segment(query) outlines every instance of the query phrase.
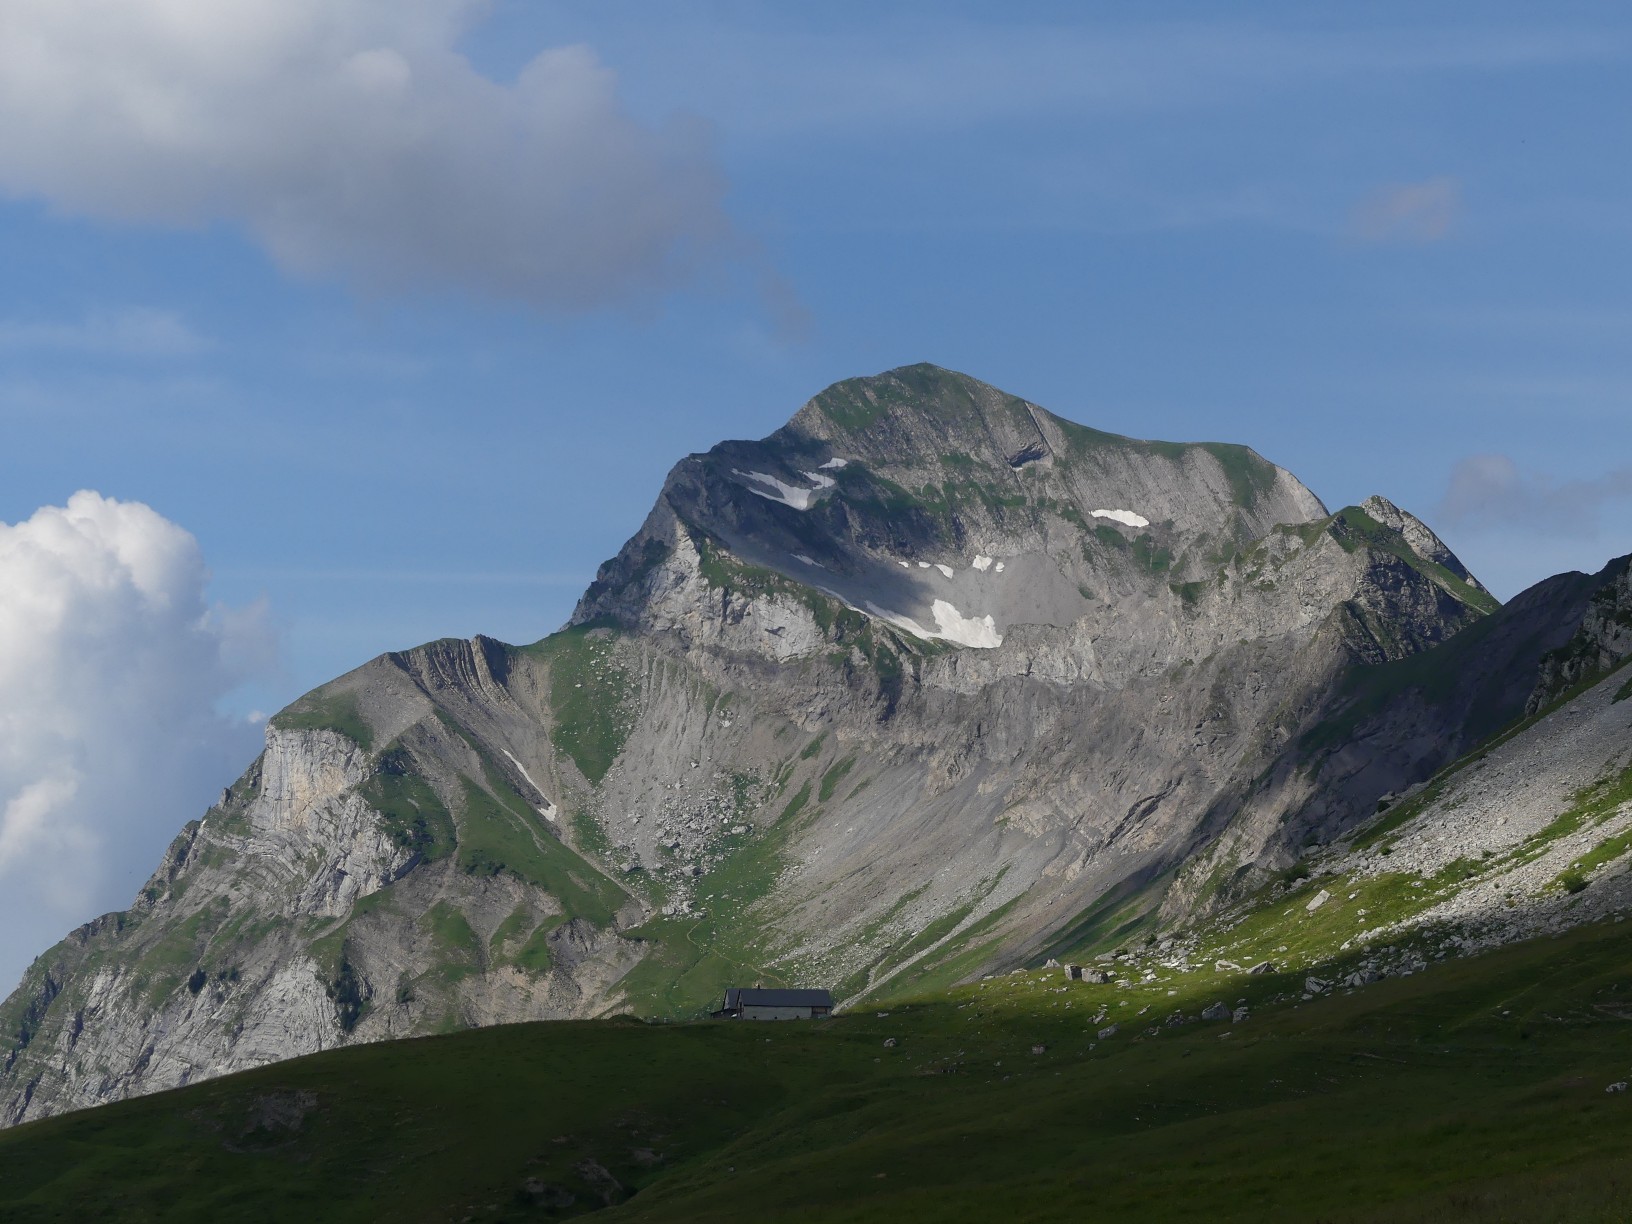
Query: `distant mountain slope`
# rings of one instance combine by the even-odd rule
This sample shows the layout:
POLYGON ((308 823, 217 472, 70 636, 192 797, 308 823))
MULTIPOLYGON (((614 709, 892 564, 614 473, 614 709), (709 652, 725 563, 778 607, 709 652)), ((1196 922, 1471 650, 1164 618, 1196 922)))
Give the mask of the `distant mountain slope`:
POLYGON ((1256 821, 1245 821, 1188 864, 1178 885, 1166 894, 1164 915, 1170 920, 1195 909, 1208 892, 1261 883, 1273 861, 1252 851, 1277 837, 1285 849, 1280 866, 1310 847, 1331 842, 1353 826, 1357 814, 1423 785, 1436 772, 1576 686, 1596 680, 1632 653, 1632 636, 1621 619, 1632 602, 1628 586, 1629 558, 1620 558, 1595 575, 1568 573, 1542 581, 1470 628, 1434 648, 1384 661, 1360 660, 1343 673, 1321 718, 1287 744, 1273 766, 1257 779, 1256 821))
POLYGON ((477 637, 384 656, 302 698, 269 724, 266 752, 208 814, 183 832, 131 910, 90 923, 39 959, 0 1012, 9 1046, 0 1075, 0 1119, 16 1121, 345 1044, 529 1018, 697 1014, 732 982, 826 986, 850 1002, 963 979, 1038 956, 1124 893, 1189 912, 1226 903, 1288 863, 1310 827, 1328 840, 1374 813, 1380 795, 1443 764, 1431 751, 1372 774, 1319 737, 1355 703, 1349 676, 1415 656, 1485 621, 1498 606, 1423 524, 1380 500, 1331 514, 1294 477, 1243 447, 1144 442, 1090 431, 963 375, 919 365, 831 387, 763 442, 730 442, 676 465, 644 526, 596 578, 565 631, 525 648, 477 637), (1330 795, 1333 769, 1358 778, 1330 795))
POLYGON ((1593 577, 1569 574, 1541 584, 1447 646, 1388 669, 1390 684, 1412 675, 1417 685, 1376 710, 1354 735, 1382 735, 1389 709, 1414 719, 1433 702, 1465 714, 1444 738, 1472 749, 1421 787, 1386 799, 1373 819, 1352 828, 1240 902, 1202 917, 1170 913, 1174 956, 1182 960, 1273 961, 1283 969, 1314 968, 1337 981, 1354 974, 1367 978, 1627 914, 1632 908, 1632 637, 1632 568, 1624 557, 1593 577), (1511 680, 1526 672, 1540 681, 1529 694, 1511 680), (1476 735, 1505 718, 1506 729, 1491 738, 1476 735), (1560 613, 1578 624, 1572 635, 1552 619, 1560 613), (1471 695, 1498 708, 1463 705, 1471 695))

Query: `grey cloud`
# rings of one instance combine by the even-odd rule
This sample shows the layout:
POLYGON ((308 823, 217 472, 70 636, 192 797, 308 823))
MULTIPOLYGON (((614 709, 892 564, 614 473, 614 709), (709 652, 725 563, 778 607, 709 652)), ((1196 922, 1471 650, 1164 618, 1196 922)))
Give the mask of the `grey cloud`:
POLYGON ((1452 471, 1438 514, 1446 524, 1472 529, 1523 528, 1540 533, 1587 538, 1597 535, 1603 510, 1611 503, 1632 498, 1632 466, 1618 467, 1590 480, 1554 481, 1543 475, 1523 471, 1508 455, 1482 454, 1461 460, 1452 471))
POLYGON ((1391 242, 1424 243, 1439 241, 1450 235, 1462 210, 1460 185, 1450 177, 1437 177, 1420 182, 1388 185, 1374 192, 1358 204, 1351 217, 1351 232, 1365 241, 1384 243, 1391 242))
POLYGON ((142 358, 176 358, 200 354, 212 345, 176 313, 150 308, 134 308, 122 310, 94 312, 79 322, 61 323, 0 319, 0 350, 70 352, 97 355, 142 358))
POLYGON ((464 29, 484 8, 480 0, 235 0, 10 0, 0 8, 0 190, 96 218, 177 226, 226 221, 246 229, 285 269, 302 276, 340 278, 366 292, 453 291, 518 300, 552 312, 595 309, 679 284, 734 247, 721 202, 725 188, 706 127, 690 121, 644 126, 623 110, 614 75, 581 45, 545 50, 507 84, 482 77, 456 48, 464 29))

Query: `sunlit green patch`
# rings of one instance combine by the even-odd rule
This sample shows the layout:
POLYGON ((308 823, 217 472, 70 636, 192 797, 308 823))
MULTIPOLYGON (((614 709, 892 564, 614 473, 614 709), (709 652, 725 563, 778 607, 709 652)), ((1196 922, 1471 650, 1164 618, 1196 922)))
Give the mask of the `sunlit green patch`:
POLYGON ((320 689, 303 697, 268 720, 271 726, 280 730, 333 730, 347 737, 366 750, 372 749, 374 741, 373 729, 362 715, 356 694, 320 689))

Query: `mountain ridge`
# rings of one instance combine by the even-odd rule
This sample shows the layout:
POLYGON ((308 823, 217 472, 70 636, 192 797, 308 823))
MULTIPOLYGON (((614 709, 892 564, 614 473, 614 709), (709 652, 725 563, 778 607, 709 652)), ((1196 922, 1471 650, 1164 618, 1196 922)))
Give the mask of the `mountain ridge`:
POLYGON ((694 1015, 734 978, 826 985, 851 1000, 956 981, 1039 956, 1120 890, 1202 912, 1249 892, 1297 857, 1310 831, 1329 841, 1371 815, 1378 795, 1426 778, 1440 763, 1429 753, 1374 769, 1377 789, 1353 788, 1304 821, 1329 778, 1291 768, 1268 790, 1260 781, 1336 712, 1345 675, 1419 655, 1489 617, 1496 604, 1423 524, 1384 502, 1331 513, 1292 476, 1245 448, 1141 442, 1089 431, 961 374, 920 366, 834 385, 761 443, 726 443, 676 465, 643 526, 597 576, 565 630, 528 647, 452 639, 385 655, 303 697, 269 722, 267 753, 176 844, 131 911, 86 929, 42 957, 0 1011, 11 1046, 0 1074, 0 1120, 16 1121, 336 1045, 512 1020, 611 1014, 694 1015))

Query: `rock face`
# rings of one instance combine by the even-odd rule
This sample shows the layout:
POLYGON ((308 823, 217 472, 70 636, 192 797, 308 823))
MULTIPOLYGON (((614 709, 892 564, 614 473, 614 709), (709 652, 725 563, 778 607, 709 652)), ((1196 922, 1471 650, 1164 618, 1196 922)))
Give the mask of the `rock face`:
MULTIPOLYGON (((264 754, 208 814, 184 829, 130 911, 91 922, 37 961, 2 1013, 8 1030, 6 1117, 10 1122, 309 1053, 341 1044, 521 1018, 595 1015, 610 986, 639 960, 638 946, 615 933, 644 912, 617 884, 546 832, 541 795, 526 799, 525 738, 508 739, 509 729, 538 724, 495 680, 493 667, 511 668, 506 648, 482 640, 439 644, 378 660, 272 720, 264 754), (481 742, 445 713, 451 706, 481 731, 481 742)), ((513 671, 528 675, 525 655, 513 671)))
POLYGON ((1577 685, 1603 676, 1632 655, 1632 558, 1621 558, 1607 567, 1594 580, 1595 588, 1582 615, 1578 630, 1570 639, 1544 658, 1538 682, 1526 705, 1526 714, 1534 714, 1577 685))
POLYGON ((1497 605, 1423 524, 1381 499, 1331 515, 1293 476, 1243 447, 1145 442, 1088 430, 960 374, 920 365, 830 387, 767 440, 726 443, 676 465, 647 521, 590 586, 566 630, 529 647, 449 640, 382 657, 310 694, 271 721, 265 754, 203 819, 185 830, 131 910, 90 923, 40 958, 1 1010, 0 1121, 14 1122, 333 1046, 512 1020, 609 1014, 699 1015, 726 985, 746 980, 827 987, 847 1001, 1007 969, 1164 905, 1192 912, 1372 814, 1381 795, 1427 778, 1446 752, 1396 727, 1374 747, 1319 736, 1358 701, 1350 677, 1403 666, 1487 618, 1497 605))

